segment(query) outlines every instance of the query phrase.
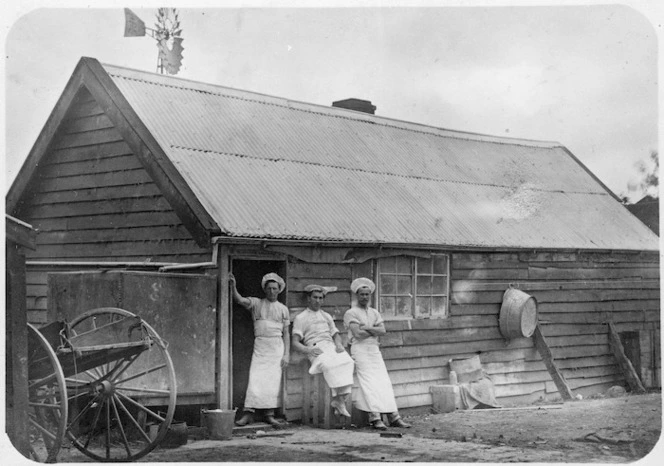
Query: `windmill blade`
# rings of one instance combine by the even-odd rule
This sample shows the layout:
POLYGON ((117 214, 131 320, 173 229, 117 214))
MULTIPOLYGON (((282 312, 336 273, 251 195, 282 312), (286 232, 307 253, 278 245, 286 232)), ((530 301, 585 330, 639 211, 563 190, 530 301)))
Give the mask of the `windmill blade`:
POLYGON ((183 56, 182 53, 184 49, 182 46, 183 39, 179 37, 173 38, 173 44, 172 49, 168 49, 168 44, 166 40, 159 41, 159 56, 164 67, 167 72, 172 75, 177 74, 180 69, 183 56))

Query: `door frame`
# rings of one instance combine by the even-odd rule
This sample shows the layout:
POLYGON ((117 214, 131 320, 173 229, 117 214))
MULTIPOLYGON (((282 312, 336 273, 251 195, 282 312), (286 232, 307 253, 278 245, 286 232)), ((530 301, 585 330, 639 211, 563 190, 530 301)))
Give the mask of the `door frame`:
MULTIPOLYGON (((286 258, 280 257, 269 257, 240 254, 236 255, 228 254, 228 269, 230 274, 237 270, 238 262, 262 264, 264 268, 258 275, 263 275, 270 272, 275 272, 284 279, 286 286, 283 291, 279 296, 278 301, 287 306, 287 295, 288 291, 287 280, 288 263, 286 258), (266 262, 274 265, 272 266, 267 266, 266 262)), ((234 325, 233 321, 234 307, 233 297, 229 295, 228 308, 228 356, 228 404, 230 409, 234 408, 233 404, 235 397, 234 369, 235 359, 233 352, 234 338, 234 325)), ((282 402, 282 410, 285 403, 285 387, 282 387, 282 393, 283 397, 282 402)))

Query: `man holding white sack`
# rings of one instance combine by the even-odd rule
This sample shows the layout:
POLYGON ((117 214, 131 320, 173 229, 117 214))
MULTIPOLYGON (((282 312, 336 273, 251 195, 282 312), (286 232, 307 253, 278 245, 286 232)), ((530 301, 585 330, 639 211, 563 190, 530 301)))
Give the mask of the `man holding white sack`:
POLYGON ((329 290, 321 286, 312 284, 305 287, 308 301, 308 307, 295 317, 293 324, 292 339, 292 346, 297 350, 306 354, 311 364, 309 374, 315 374, 322 373, 332 393, 331 406, 335 409, 335 414, 350 417, 346 407, 346 401, 352 390, 354 364, 352 359, 344 349, 339 332, 331 316, 321 309, 325 296, 329 290))
POLYGON ((356 366, 356 372, 359 389, 353 393, 353 401, 358 409, 368 412, 369 421, 375 429, 383 430, 387 429, 381 418, 381 413, 387 413, 390 426, 395 427, 407 428, 412 427, 402 420, 398 412, 390 378, 379 348, 378 336, 386 334, 383 318, 378 311, 370 306, 371 296, 375 289, 375 285, 372 280, 363 277, 355 280, 351 283, 351 291, 357 296, 356 305, 347 310, 344 316, 344 324, 348 331, 348 335, 351 348, 351 354, 356 366))
POLYGON ((275 273, 268 273, 262 279, 261 285, 265 294, 265 298, 245 297, 241 296, 237 290, 235 278, 231 273, 229 280, 234 301, 251 312, 254 328, 254 342, 249 377, 244 406, 244 413, 241 419, 237 421, 235 425, 244 426, 254 421, 254 414, 257 409, 264 410, 264 419, 276 429, 280 428, 280 423, 274 418, 274 409, 281 406, 280 391, 282 376, 282 369, 288 365, 290 356, 289 315, 288 307, 277 301, 277 297, 285 289, 285 281, 275 273))

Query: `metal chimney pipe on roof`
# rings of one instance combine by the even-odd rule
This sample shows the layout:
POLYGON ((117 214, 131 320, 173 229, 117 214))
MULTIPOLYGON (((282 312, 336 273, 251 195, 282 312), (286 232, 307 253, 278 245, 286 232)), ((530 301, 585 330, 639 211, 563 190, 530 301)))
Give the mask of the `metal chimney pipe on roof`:
POLYGON ((375 114, 376 106, 372 105, 371 101, 354 98, 350 98, 348 99, 340 100, 332 103, 332 106, 366 113, 371 114, 375 114))

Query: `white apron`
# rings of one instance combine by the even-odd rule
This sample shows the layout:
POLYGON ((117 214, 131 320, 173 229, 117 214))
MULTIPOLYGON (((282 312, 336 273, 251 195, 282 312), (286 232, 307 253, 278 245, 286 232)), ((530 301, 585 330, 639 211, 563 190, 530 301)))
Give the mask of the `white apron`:
POLYGON ((351 354, 355 362, 358 389, 353 389, 353 402, 358 409, 368 412, 385 413, 393 413, 398 411, 390 379, 376 340, 368 342, 361 340, 353 343, 351 347, 351 354))
POLYGON ((354 363, 352 359, 346 351, 339 353, 336 352, 336 345, 330 341, 324 340, 316 343, 316 346, 322 349, 324 353, 312 359, 311 360, 311 365, 309 369, 309 374, 315 374, 322 373, 329 387, 334 388, 347 386, 353 384, 353 377, 354 363))
MULTIPOLYGON (((284 353, 284 344, 281 336, 273 336, 267 337, 259 336, 254 339, 254 343, 249 378, 244 407, 258 409, 273 409, 281 406, 280 393, 282 374, 281 363, 284 353)), ((254 322, 255 326, 275 326, 284 327, 280 323, 264 320, 254 322)), ((258 331, 255 333, 264 333, 258 331)))

